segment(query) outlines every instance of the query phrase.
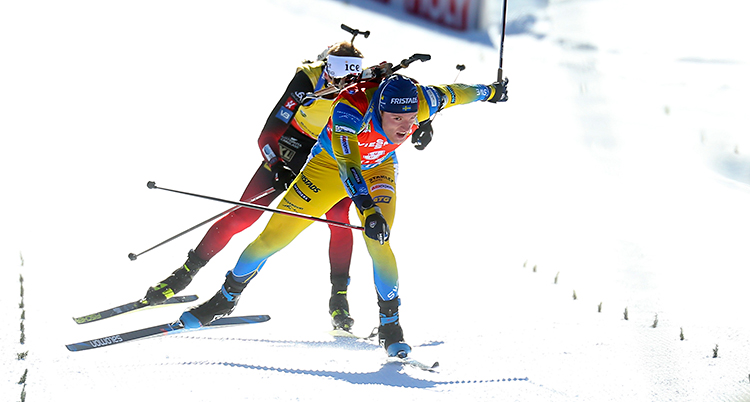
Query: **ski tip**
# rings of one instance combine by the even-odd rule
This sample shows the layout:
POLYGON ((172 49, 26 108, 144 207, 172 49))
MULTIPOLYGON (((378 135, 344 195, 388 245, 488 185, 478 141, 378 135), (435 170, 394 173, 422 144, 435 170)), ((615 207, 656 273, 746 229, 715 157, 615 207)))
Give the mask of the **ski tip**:
POLYGON ((101 314, 97 313, 96 314, 92 314, 87 316, 77 317, 72 317, 72 318, 78 325, 83 324, 98 320, 102 318, 101 314))
POLYGON ((69 351, 74 352, 79 351, 79 348, 75 346, 77 345, 75 344, 70 344, 66 345, 66 347, 69 351))

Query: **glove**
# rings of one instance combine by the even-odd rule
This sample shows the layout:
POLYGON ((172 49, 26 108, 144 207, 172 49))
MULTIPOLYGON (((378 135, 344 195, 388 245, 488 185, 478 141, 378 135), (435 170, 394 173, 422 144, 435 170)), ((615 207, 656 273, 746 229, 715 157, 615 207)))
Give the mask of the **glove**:
POLYGON ((433 135, 433 130, 431 126, 432 120, 427 120, 420 123, 419 127, 414 132, 411 137, 411 142, 415 144, 415 148, 419 150, 424 150, 427 145, 431 142, 433 135))
POLYGON ((495 93, 493 97, 487 100, 488 102, 495 103, 500 102, 504 102, 508 100, 507 89, 508 79, 507 77, 501 82, 494 82, 491 86, 495 88, 495 93))
POLYGON ((276 191, 286 191, 296 176, 296 174, 288 167, 284 161, 280 160, 272 165, 271 169, 273 176, 273 186, 276 191))
POLYGON ((378 240, 382 246, 389 237, 389 228, 387 223, 381 212, 379 207, 375 206, 374 207, 367 209, 363 212, 365 219, 365 235, 374 240, 378 240))

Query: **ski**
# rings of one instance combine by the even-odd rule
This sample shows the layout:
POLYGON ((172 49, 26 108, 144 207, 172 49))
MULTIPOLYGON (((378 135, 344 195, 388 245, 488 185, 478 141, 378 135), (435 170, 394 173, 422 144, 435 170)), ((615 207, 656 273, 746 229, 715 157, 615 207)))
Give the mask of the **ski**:
POLYGON ((341 328, 336 328, 328 332, 328 333, 334 337, 339 338, 350 338, 366 340, 370 340, 377 336, 377 328, 367 336, 363 336, 355 334, 353 332, 345 330, 341 328))
POLYGON ((401 358, 401 357, 394 356, 392 357, 388 357, 386 361, 393 363, 398 363, 406 365, 426 371, 433 372, 439 367, 439 363, 435 362, 431 365, 425 364, 419 361, 409 357, 405 357, 401 358))
POLYGON ((146 338, 186 332, 191 332, 208 329, 246 324, 261 323, 270 320, 270 316, 266 315, 251 315, 247 316, 226 317, 214 321, 210 324, 196 329, 187 329, 183 327, 180 321, 168 324, 164 324, 94 339, 88 341, 75 343, 66 345, 67 349, 73 352, 94 349, 146 338))
POLYGON ((93 314, 73 318, 76 323, 81 324, 97 321, 140 309, 158 307, 167 305, 191 302, 199 299, 197 295, 188 295, 186 296, 176 296, 168 299, 163 303, 156 305, 149 305, 144 303, 140 300, 104 310, 93 314))

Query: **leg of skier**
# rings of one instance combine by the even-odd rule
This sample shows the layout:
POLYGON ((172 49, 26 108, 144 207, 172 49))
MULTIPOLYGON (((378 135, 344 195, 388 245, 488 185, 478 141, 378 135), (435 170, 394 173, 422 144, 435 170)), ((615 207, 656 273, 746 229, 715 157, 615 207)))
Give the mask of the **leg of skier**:
MULTIPOLYGON (((216 319, 231 313, 239 300, 240 294, 248 282, 256 276, 265 264, 268 258, 292 242, 297 235, 310 225, 312 221, 274 213, 263 231, 243 252, 234 268, 227 273, 227 280, 220 290, 207 302, 186 311, 180 318, 186 327, 193 328, 205 325, 216 319)), ((316 216, 321 216, 347 195, 337 173, 337 167, 330 157, 323 154, 311 159, 304 169, 296 178, 278 205, 278 209, 316 216)))
MULTIPOLYGON (((223 249, 234 235, 246 229, 256 222, 263 212, 259 210, 247 208, 241 208, 228 214, 214 224, 208 231, 194 251, 190 250, 188 254, 188 258, 182 266, 176 270, 168 277, 148 289, 144 299, 150 306, 162 303, 187 287, 198 272, 216 254, 223 249)), ((273 178, 271 172, 265 166, 261 165, 247 186, 240 201, 248 201, 265 190, 273 186, 273 178)), ((258 205, 267 206, 279 195, 277 191, 253 202, 258 205)))
MULTIPOLYGON (((381 245, 379 241, 363 235, 369 253, 372 259, 375 285, 376 289, 380 315, 380 324, 378 330, 379 343, 385 348, 389 356, 395 356, 406 357, 411 350, 410 346, 405 343, 398 310, 400 305, 398 271, 395 257, 387 240, 381 245)), ((368 184, 371 197, 380 210, 387 222, 389 228, 393 228, 396 208, 396 178, 397 164, 389 160, 374 168, 363 172, 364 177, 368 184)), ((360 219, 364 225, 364 217, 359 213, 360 219)))
MULTIPOLYGON (((260 217, 264 211, 248 208, 241 208, 228 214, 213 225, 206 234, 194 251, 189 251, 188 260, 169 277, 149 289, 144 299, 150 304, 159 304, 186 288, 200 269, 215 255, 225 247, 234 235, 243 231, 254 224, 260 217)), ((295 174, 299 172, 305 164, 311 149, 315 143, 313 139, 298 131, 291 125, 279 140, 279 146, 283 151, 283 159, 287 165, 295 174)), ((266 164, 262 164, 257 170, 244 192, 240 200, 244 202, 250 202, 259 194, 274 186, 274 175, 266 164)), ((279 190, 252 202, 257 205, 268 206, 281 194, 279 190)))
MULTIPOLYGON (((351 230, 329 225, 331 233, 329 248, 329 256, 331 268, 330 277, 332 287, 329 302, 329 311, 334 329, 351 330, 355 320, 351 317, 347 297, 348 286, 350 281, 349 270, 351 261, 353 242, 353 237, 351 230)), ((349 197, 345 197, 330 209, 326 214, 327 219, 344 223, 349 223, 349 209, 352 201, 349 197)))

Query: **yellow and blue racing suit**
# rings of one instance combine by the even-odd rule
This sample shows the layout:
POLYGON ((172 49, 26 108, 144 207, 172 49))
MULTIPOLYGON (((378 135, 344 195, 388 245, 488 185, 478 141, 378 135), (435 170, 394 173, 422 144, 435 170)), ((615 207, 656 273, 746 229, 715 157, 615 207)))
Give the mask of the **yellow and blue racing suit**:
MULTIPOLYGON (((379 208, 389 227, 393 226, 395 214, 398 164, 395 151, 400 144, 390 142, 383 132, 378 104, 379 88, 376 83, 362 82, 346 88, 334 101, 330 120, 318 139, 306 164, 280 202, 278 209, 316 216, 320 216, 345 197, 350 197, 357 206, 360 221, 364 223, 363 200, 373 202, 379 208)), ((259 237, 246 248, 231 272, 237 281, 246 282, 256 276, 269 257, 286 246, 313 221, 275 214, 259 237)), ((419 101, 417 121, 425 121, 441 110, 455 105, 487 100, 493 96, 495 88, 483 85, 450 84, 437 86, 417 85, 419 101)), ((396 260, 387 240, 382 244, 377 240, 363 236, 373 263, 375 286, 380 299, 387 301, 398 297, 398 274, 396 260)))

